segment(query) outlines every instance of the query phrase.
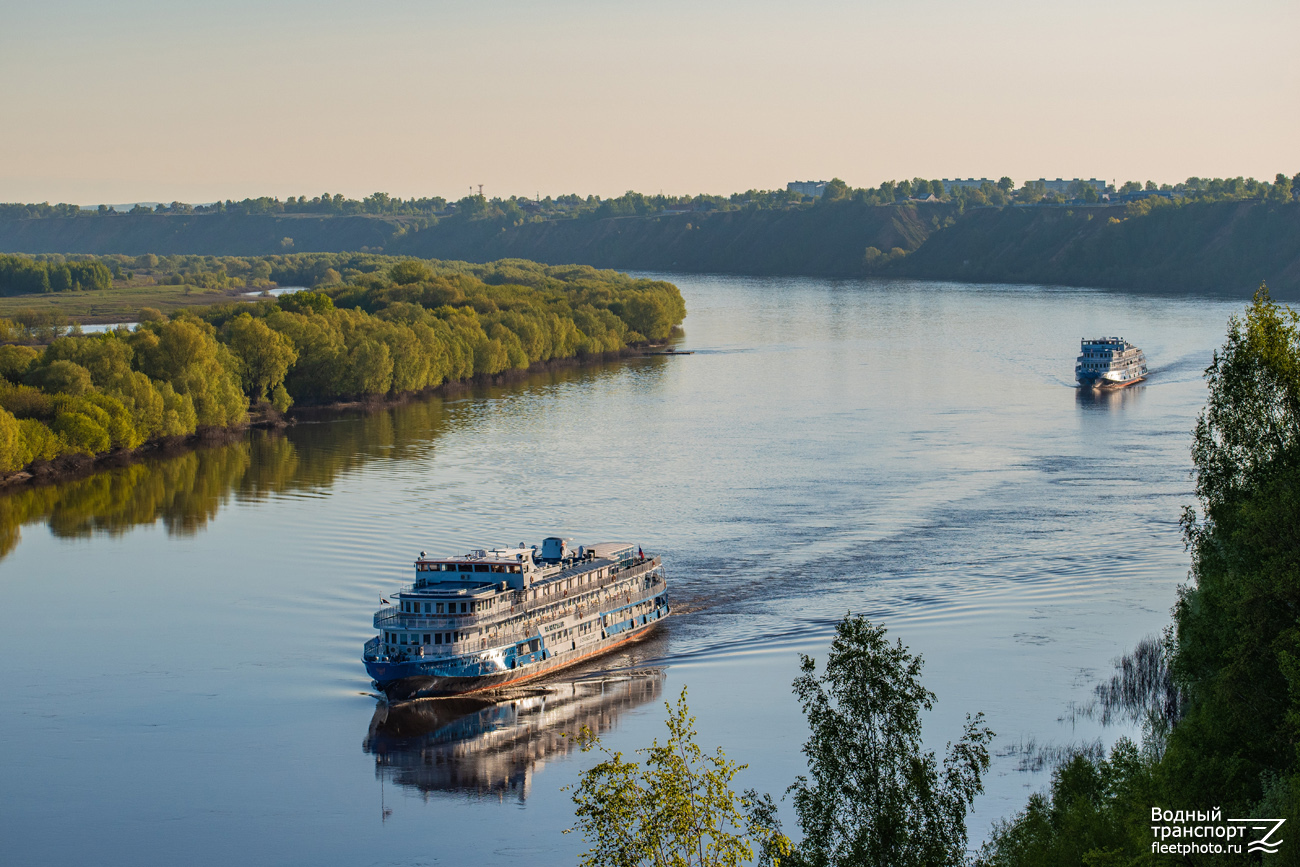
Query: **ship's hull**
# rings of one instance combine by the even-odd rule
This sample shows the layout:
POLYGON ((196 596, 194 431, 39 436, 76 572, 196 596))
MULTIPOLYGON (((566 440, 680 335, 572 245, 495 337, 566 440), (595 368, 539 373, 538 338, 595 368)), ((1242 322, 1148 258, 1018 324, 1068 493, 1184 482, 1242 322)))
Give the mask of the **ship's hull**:
POLYGON ((644 638, 668 613, 667 605, 636 618, 633 626, 575 649, 549 650, 545 658, 515 668, 478 674, 451 675, 435 673, 438 669, 445 669, 445 663, 431 660, 414 660, 399 662, 365 661, 366 668, 377 686, 391 702, 418 698, 451 696, 485 692, 517 685, 558 671, 609 652, 618 647, 644 638))
POLYGON ((1110 380, 1101 377, 1091 378, 1079 377, 1078 381, 1081 387, 1087 388, 1104 389, 1119 389, 1139 383, 1147 379, 1146 374, 1145 375, 1122 381, 1110 380))

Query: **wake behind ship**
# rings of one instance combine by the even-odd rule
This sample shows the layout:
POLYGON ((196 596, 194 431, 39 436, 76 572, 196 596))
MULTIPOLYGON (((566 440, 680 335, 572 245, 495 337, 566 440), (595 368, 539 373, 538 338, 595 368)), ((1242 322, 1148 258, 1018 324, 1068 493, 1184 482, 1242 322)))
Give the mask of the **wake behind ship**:
POLYGON ((382 632, 364 644, 363 663, 376 685, 390 700, 452 695, 490 690, 520 683, 574 664, 643 636, 668 614, 666 578, 660 558, 645 556, 637 546, 625 543, 605 543, 572 549, 567 539, 547 538, 539 552, 536 546, 476 551, 458 558, 429 558, 423 551, 415 563, 416 581, 398 592, 395 605, 376 611, 373 625, 382 632))

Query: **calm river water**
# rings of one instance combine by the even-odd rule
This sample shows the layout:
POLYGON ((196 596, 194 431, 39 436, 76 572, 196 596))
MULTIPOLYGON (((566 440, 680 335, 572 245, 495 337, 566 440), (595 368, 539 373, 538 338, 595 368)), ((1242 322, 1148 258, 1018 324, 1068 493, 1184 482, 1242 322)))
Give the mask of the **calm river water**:
POLYGON ((738 782, 780 795, 802 769, 803 719, 790 691, 800 652, 823 658, 836 620, 850 610, 880 621, 926 660, 925 682, 940 698, 925 731, 934 750, 957 734, 967 711, 982 710, 997 733, 997 757, 970 825, 973 845, 1048 780, 1026 749, 1117 737, 1074 713, 1121 652, 1163 627, 1187 567, 1176 519, 1190 496, 1189 432, 1205 396, 1201 375, 1240 301, 1166 298, 1070 289, 673 276, 689 307, 683 357, 648 358, 536 376, 522 383, 371 413, 300 424, 284 433, 151 461, 68 484, 0 496, 0 853, 12 864, 573 864, 581 848, 564 788, 590 762, 559 735, 588 723, 614 748, 631 751, 663 733, 664 702, 688 687, 702 742, 750 765, 738 782), (390 709, 377 703, 358 658, 380 598, 407 581, 414 555, 525 541, 557 533, 587 542, 626 539, 664 556, 678 612, 651 641, 510 703, 428 702, 390 709), (1098 398, 1072 387, 1080 336, 1120 334, 1144 347, 1154 371, 1148 384, 1098 398))

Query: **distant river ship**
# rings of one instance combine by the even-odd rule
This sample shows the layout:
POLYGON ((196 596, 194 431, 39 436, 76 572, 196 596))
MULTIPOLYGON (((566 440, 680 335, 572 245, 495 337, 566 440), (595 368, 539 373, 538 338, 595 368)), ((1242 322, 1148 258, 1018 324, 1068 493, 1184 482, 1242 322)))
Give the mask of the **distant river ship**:
POLYGON ((1092 388, 1112 388, 1128 386, 1143 380, 1148 376, 1147 362, 1141 349, 1118 337, 1081 339, 1081 353, 1076 362, 1076 378, 1081 387, 1092 388))

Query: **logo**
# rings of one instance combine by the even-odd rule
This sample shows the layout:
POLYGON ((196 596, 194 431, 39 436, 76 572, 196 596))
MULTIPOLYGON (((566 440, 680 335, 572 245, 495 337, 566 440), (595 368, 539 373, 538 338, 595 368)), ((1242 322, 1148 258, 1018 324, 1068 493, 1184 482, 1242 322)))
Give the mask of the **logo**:
POLYGON ((1203 811, 1193 810, 1167 810, 1153 806, 1151 814, 1152 821, 1161 823, 1150 826, 1153 834, 1152 852, 1156 854, 1215 854, 1258 853, 1276 854, 1284 840, 1277 836, 1286 820, 1271 818, 1221 818, 1221 807, 1203 811), (1247 843, 1246 836, 1255 837, 1247 843))
POLYGON ((1270 840, 1273 834, 1277 833, 1286 820, 1282 819, 1230 819, 1226 821, 1245 824, 1253 831, 1267 831, 1262 837, 1250 842, 1247 848, 1247 852, 1262 852, 1270 854, 1276 854, 1279 845, 1284 841, 1280 839, 1276 840, 1270 840))

